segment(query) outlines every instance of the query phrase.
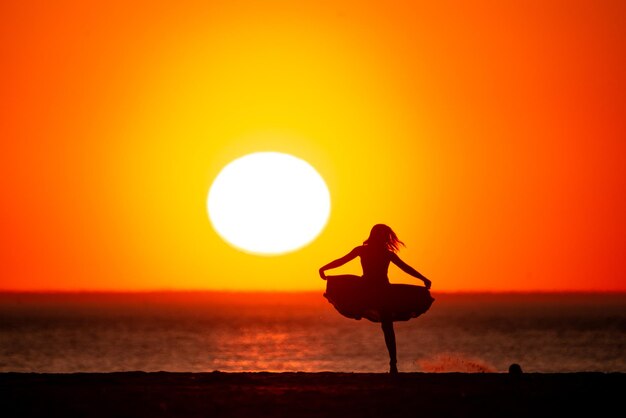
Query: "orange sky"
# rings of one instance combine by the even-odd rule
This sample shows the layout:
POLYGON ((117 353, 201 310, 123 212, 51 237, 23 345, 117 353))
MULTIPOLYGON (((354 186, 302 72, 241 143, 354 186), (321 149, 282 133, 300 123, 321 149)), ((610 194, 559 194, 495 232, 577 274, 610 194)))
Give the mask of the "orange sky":
MULTIPOLYGON (((165 5, 152 1, 3 1, 0 5, 0 211, 0 290, 126 290, 159 289, 324 290, 316 269, 364 241, 373 223, 388 223, 408 245, 399 255, 433 281, 433 291, 626 290, 626 68, 625 1, 420 2, 416 1, 180 1, 165 5), (204 207, 209 186, 221 168, 236 157, 255 151, 280 151, 303 158, 317 168, 331 188, 332 212, 326 228, 313 243, 291 254, 269 257, 241 253, 224 242, 211 227, 204 207)), ((412 282, 397 269, 390 270, 391 282, 412 282)), ((360 272, 356 261, 336 272, 360 272)))

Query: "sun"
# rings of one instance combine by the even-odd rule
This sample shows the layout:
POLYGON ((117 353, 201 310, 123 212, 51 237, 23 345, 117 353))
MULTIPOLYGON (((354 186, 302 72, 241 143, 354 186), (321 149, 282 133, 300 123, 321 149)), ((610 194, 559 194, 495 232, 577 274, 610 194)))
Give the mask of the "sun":
POLYGON ((251 253, 265 255, 277 255, 297 250, 308 244, 316 238, 325 226, 330 214, 330 194, 325 182, 318 172, 306 161, 288 154, 275 152, 258 152, 243 156, 229 163, 222 169, 213 182, 208 193, 207 204, 208 215, 215 230, 224 240, 236 248, 251 253))

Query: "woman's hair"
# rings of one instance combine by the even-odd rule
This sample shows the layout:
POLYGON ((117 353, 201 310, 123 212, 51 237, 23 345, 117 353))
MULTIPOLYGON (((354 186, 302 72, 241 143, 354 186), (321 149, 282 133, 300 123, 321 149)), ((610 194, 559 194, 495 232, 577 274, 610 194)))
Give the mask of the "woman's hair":
POLYGON ((379 246, 384 247, 390 251, 395 252, 399 250, 400 245, 405 246, 405 244, 400 240, 398 238, 394 231, 388 226, 384 224, 377 224, 372 227, 369 238, 362 243, 366 245, 379 246))

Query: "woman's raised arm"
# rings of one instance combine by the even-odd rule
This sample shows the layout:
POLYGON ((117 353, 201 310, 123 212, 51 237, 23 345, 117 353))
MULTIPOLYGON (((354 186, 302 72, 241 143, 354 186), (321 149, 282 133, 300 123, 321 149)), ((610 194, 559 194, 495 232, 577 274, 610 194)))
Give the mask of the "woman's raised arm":
POLYGON ((336 268, 341 266, 352 260, 358 256, 360 251, 360 247, 356 247, 346 255, 327 264, 320 268, 319 271, 320 277, 325 280, 326 280, 325 270, 336 268))
POLYGON ((396 253, 392 253, 391 260, 396 265, 402 270, 406 273, 423 281, 427 289, 430 289, 431 285, 431 281, 424 276, 412 267, 407 264, 402 260, 399 257, 396 253))

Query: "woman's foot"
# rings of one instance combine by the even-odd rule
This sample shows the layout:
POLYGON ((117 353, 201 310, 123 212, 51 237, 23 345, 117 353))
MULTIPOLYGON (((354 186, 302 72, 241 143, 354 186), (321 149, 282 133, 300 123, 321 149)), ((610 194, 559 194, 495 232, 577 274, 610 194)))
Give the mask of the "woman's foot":
POLYGON ((389 373, 392 374, 397 374, 398 372, 397 365, 396 367, 396 362, 392 362, 394 361, 390 362, 390 369, 389 373))

